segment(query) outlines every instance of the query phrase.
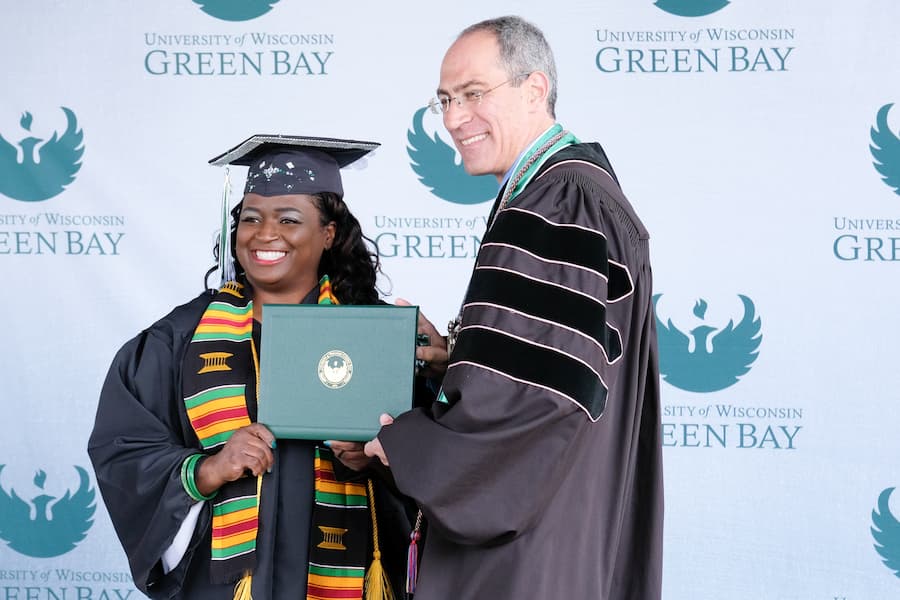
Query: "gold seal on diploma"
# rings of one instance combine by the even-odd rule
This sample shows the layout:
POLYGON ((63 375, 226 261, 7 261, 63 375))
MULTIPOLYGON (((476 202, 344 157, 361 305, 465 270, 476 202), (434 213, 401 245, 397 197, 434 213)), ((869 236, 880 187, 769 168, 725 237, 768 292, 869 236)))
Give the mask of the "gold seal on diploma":
POLYGON ((325 353, 318 362, 318 375, 322 384, 331 389, 337 389, 346 385, 352 377, 353 371, 353 364, 349 356, 344 352, 340 350, 332 350, 325 353))

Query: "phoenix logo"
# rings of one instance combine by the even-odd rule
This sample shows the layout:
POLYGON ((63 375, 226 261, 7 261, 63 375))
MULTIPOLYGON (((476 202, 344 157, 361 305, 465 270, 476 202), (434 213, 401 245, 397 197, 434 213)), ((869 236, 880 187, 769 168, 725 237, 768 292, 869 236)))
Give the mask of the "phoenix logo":
MULTIPOLYGON (((690 337, 675 327, 670 318, 665 325, 659 317, 657 306, 661 293, 653 296, 654 310, 656 314, 660 355, 660 371, 665 381, 676 387, 687 391, 704 393, 722 390, 736 383, 740 377, 747 373, 758 355, 758 350, 762 337, 760 333, 761 321, 755 314, 754 304, 747 296, 739 295, 744 307, 743 319, 735 327, 733 319, 722 329, 702 323, 689 331, 690 337)), ((692 313, 703 322, 709 304, 701 298, 695 306, 692 313)))
POLYGON ((889 498, 895 488, 887 488, 881 492, 878 501, 878 508, 872 512, 873 525, 871 532, 876 542, 875 549, 882 558, 885 565, 894 572, 895 576, 900 577, 900 522, 891 514, 889 506, 889 498))
POLYGON ((730 3, 728 0, 658 0, 653 4, 664 11, 678 16, 689 17, 695 17, 708 15, 722 9, 730 3))
POLYGON ((209 15, 222 20, 231 21, 245 21, 254 19, 267 13, 280 0, 193 0, 194 3, 199 5, 204 12, 209 15))
POLYGON ((456 162, 456 153, 454 148, 444 142, 436 133, 431 137, 425 131, 423 125, 423 117, 427 108, 421 108, 415 114, 413 120, 413 129, 408 131, 408 145, 407 149, 413 171, 418 175, 420 181, 431 190, 433 194, 446 201, 458 204, 477 204, 494 199, 498 191, 497 180, 489 175, 471 176, 466 173, 462 164, 456 162))
MULTIPOLYGON (((69 491, 60 499, 51 504, 56 497, 41 492, 29 502, 22 500, 12 488, 9 494, 0 486, 0 536, 13 550, 31 557, 45 558, 59 556, 74 549, 77 543, 84 539, 93 522, 95 491, 90 488, 88 474, 83 468, 76 466, 80 481, 79 489, 73 494, 69 491)), ((47 474, 39 470, 33 481, 36 487, 43 491, 47 474)), ((0 474, 5 466, 0 464, 0 474)))
POLYGON ((874 164, 875 168, 882 176, 884 182, 890 187, 894 188, 895 192, 900 196, 900 138, 890 130, 887 121, 887 115, 893 103, 882 106, 876 117, 876 127, 872 127, 870 132, 872 143, 870 150, 876 162, 874 164))
POLYGON ((26 112, 20 120, 20 125, 29 135, 19 141, 18 146, 22 149, 20 161, 17 148, 0 136, 0 194, 25 202, 43 201, 61 193, 67 185, 72 183, 81 166, 80 160, 84 150, 82 145, 83 133, 78 127, 75 115, 69 108, 61 107, 67 118, 67 129, 60 137, 55 131, 49 141, 37 148, 44 140, 30 135, 32 115, 26 112), (39 160, 35 159, 36 148, 39 160))

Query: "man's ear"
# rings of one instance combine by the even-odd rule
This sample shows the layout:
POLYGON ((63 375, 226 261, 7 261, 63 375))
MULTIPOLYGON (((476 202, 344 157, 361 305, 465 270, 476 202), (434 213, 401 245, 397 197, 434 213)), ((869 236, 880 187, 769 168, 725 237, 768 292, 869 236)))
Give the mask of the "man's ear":
POLYGON ((525 89, 527 98, 530 106, 539 110, 546 110, 547 102, 550 89, 550 82, 548 77, 543 71, 533 71, 525 80, 522 85, 525 89))

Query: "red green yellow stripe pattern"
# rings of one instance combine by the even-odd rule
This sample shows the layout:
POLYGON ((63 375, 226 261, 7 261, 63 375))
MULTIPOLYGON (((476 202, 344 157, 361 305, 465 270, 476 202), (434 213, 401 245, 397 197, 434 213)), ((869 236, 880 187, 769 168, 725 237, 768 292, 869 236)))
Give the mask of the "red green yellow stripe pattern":
POLYGON ((335 477, 331 461, 321 456, 317 447, 315 458, 315 501, 319 504, 351 508, 367 508, 367 495, 365 483, 338 482, 335 477))
POLYGON ((328 305, 329 304, 338 305, 339 303, 338 299, 333 294, 330 280, 326 275, 319 281, 319 294, 317 303, 321 305, 328 305))
POLYGON ((340 567, 322 565, 311 563, 309 568, 307 600, 331 600, 335 599, 350 600, 361 600, 364 580, 364 568, 340 567))
POLYGON ((213 561, 224 560, 255 550, 258 521, 258 504, 256 495, 228 499, 213 505, 212 529, 212 542, 211 557, 213 561))
POLYGON ((237 306, 221 301, 212 301, 208 307, 195 330, 192 341, 226 340, 236 342, 243 342, 251 338, 253 318, 252 301, 248 303, 246 307, 237 306))
POLYGON ((225 443, 230 437, 234 431, 251 423, 246 407, 245 396, 245 384, 219 386, 202 392, 184 399, 190 422, 204 449, 212 448, 225 443))

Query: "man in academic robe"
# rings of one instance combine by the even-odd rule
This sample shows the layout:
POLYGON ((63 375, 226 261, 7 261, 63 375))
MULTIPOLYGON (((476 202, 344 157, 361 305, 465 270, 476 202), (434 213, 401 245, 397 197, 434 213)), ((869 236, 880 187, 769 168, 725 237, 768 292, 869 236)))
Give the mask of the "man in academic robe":
MULTIPOLYGON (((555 120, 556 74, 552 53, 540 30, 516 16, 481 22, 464 30, 445 54, 433 110, 441 114, 470 175, 494 174, 501 183, 459 316, 449 330, 449 359, 438 398, 430 411, 418 409, 382 421, 383 428, 365 450, 390 466, 399 490, 417 500, 427 528, 415 589, 415 600, 545 598, 584 600, 659 600, 661 593, 663 494, 657 343, 652 309, 648 233, 623 194, 603 149, 597 143, 582 143, 555 120)), ((420 348, 420 355, 439 367, 441 348, 420 348)))

